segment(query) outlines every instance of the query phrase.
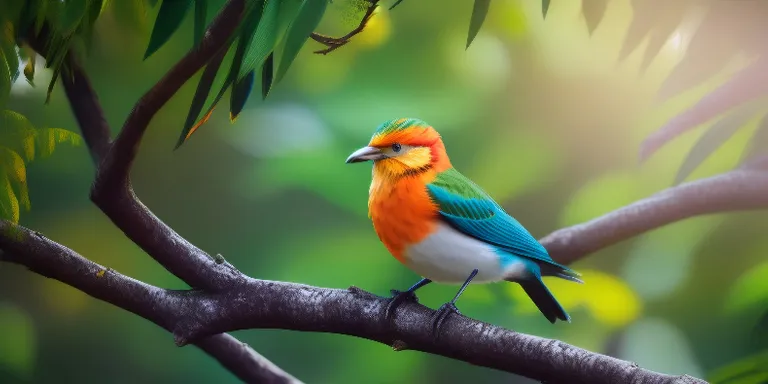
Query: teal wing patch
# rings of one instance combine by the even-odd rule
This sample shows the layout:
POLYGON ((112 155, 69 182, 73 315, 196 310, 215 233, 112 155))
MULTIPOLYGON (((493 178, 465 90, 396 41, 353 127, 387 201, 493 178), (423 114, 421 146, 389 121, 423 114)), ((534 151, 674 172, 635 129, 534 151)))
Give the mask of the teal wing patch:
POLYGON ((465 234, 498 247, 503 250, 519 256, 525 257, 550 264, 566 270, 571 270, 553 261, 543 246, 515 219, 510 215, 478 186, 453 168, 439 174, 433 182, 427 185, 428 193, 439 208, 441 216, 452 226, 465 234))

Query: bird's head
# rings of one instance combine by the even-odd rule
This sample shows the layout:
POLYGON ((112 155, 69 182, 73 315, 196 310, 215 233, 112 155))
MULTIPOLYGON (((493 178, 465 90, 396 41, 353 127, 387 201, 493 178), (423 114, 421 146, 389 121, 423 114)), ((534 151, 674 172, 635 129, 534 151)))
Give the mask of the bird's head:
POLYGON ((425 122, 417 119, 402 118, 385 122, 376 129, 368 145, 355 151, 347 158, 346 163, 364 162, 369 160, 373 161, 376 170, 394 177, 418 174, 432 170, 439 172, 451 167, 444 145, 438 132, 425 122))

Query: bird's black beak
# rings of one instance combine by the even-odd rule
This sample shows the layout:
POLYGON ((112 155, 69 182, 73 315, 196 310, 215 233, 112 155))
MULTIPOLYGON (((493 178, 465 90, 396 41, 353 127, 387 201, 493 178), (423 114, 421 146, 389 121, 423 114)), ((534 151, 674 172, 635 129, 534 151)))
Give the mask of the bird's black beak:
POLYGON ((346 160, 346 163, 351 163, 362 162, 370 160, 378 160, 383 159, 387 157, 379 148, 367 146, 354 151, 346 160))

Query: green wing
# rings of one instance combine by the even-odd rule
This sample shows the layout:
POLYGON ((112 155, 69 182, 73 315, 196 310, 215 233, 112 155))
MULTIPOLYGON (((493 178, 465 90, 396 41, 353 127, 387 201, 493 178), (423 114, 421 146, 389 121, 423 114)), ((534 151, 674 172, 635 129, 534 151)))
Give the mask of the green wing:
POLYGON ((514 218, 505 212, 503 208, 478 186, 455 169, 451 168, 438 174, 437 178, 431 183, 427 185, 428 192, 433 200, 438 204, 442 218, 450 225, 465 234, 495 246, 500 250, 519 256, 550 264, 568 271, 568 268, 554 262, 548 254, 545 248, 514 218))

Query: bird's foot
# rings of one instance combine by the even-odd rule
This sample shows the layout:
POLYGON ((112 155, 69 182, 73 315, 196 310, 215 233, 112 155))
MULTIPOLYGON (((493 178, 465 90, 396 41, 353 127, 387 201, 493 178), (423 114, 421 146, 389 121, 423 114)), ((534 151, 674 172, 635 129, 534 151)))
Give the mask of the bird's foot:
POLYGON ((451 314, 456 314, 461 315, 461 313, 453 302, 449 302, 442 305, 436 312, 433 316, 432 327, 433 334, 436 339, 438 337, 440 328, 444 320, 451 314))
POLYGON ((418 298, 414 292, 410 290, 405 291, 401 291, 393 289, 391 290, 392 296, 388 305, 387 306, 385 314, 387 321, 391 321, 394 315, 396 308, 402 304, 407 301, 418 302, 418 298))

